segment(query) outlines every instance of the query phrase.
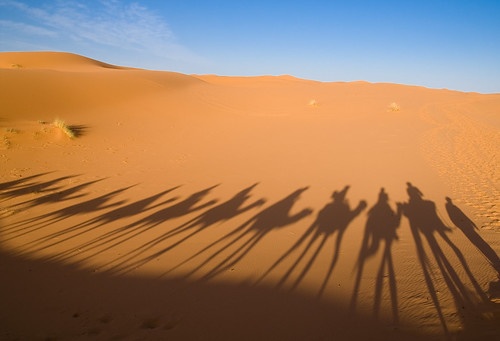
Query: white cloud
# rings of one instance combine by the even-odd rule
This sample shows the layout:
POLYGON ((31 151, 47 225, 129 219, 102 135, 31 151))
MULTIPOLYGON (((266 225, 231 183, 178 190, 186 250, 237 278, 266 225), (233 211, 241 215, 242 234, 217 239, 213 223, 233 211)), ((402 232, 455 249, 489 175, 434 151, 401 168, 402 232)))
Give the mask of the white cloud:
POLYGON ((147 58, 200 63, 200 58, 178 43, 173 33, 163 18, 140 4, 123 1, 109 0, 100 0, 96 1, 59 1, 42 3, 37 7, 18 1, 0 1, 0 6, 6 6, 25 16, 24 22, 16 22, 12 20, 0 20, 0 25, 21 31, 27 34, 57 38, 58 46, 65 41, 72 46, 79 45, 88 47, 98 45, 102 48, 113 48, 115 55, 119 50, 135 55, 134 59, 147 58))
POLYGON ((54 37, 57 35, 54 31, 38 26, 7 20, 0 20, 0 27, 11 30, 15 30, 22 33, 30 35, 39 36, 54 37))

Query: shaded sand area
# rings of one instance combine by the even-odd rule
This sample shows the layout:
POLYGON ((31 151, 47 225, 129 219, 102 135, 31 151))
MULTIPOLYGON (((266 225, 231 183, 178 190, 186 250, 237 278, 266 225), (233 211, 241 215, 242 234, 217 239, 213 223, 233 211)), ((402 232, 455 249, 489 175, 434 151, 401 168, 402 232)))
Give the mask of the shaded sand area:
POLYGON ((499 166, 500 94, 487 95, 391 84, 349 83, 323 83, 287 77, 241 77, 199 76, 116 67, 67 53, 0 53, 0 303, 0 340, 144 339, 171 340, 492 340, 500 337, 500 259, 499 166), (59 118, 77 135, 71 139, 51 122, 59 118))

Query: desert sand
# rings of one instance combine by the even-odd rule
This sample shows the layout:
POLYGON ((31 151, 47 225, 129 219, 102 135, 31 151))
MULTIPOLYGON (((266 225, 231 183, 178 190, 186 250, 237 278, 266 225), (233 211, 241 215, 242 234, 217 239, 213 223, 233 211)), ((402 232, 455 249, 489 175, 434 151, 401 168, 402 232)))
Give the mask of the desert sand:
POLYGON ((499 200, 500 94, 469 93, 404 85, 361 82, 318 82, 286 76, 229 77, 161 72, 113 66, 73 54, 49 52, 0 53, 0 340, 142 340, 492 340, 500 338, 500 223, 499 200), (70 138, 51 122, 61 119, 77 136, 70 138))

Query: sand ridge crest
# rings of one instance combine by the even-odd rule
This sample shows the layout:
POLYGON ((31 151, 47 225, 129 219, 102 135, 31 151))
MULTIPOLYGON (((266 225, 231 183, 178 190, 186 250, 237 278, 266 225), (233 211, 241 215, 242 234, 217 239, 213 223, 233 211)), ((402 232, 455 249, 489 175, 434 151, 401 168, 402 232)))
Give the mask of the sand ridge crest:
POLYGON ((42 52, 0 52, 0 68, 27 69, 47 69, 73 71, 89 70, 93 68, 98 69, 103 69, 130 70, 131 68, 122 67, 109 64, 93 59, 72 53, 46 51, 42 52))

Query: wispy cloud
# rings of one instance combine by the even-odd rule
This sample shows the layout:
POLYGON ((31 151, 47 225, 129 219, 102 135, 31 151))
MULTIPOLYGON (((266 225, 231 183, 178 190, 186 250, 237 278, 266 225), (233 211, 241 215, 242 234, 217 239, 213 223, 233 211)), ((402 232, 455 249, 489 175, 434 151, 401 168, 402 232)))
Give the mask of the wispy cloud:
POLYGON ((13 20, 0 20, 0 26, 16 29, 28 34, 56 38, 59 43, 67 41, 68 45, 93 46, 98 45, 102 48, 111 48, 136 55, 136 60, 140 55, 174 61, 195 61, 199 58, 178 42, 175 36, 163 18, 139 3, 113 0, 73 1, 40 2, 36 6, 20 1, 0 1, 0 7, 6 7, 24 17, 23 21, 17 22, 13 20))
POLYGON ((39 26, 26 24, 24 23, 7 20, 0 20, 0 27, 10 30, 15 30, 29 35, 38 36, 55 37, 57 34, 53 31, 39 26))

